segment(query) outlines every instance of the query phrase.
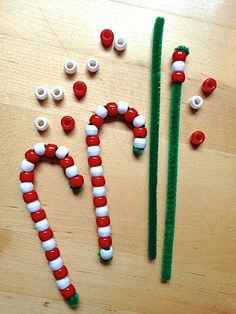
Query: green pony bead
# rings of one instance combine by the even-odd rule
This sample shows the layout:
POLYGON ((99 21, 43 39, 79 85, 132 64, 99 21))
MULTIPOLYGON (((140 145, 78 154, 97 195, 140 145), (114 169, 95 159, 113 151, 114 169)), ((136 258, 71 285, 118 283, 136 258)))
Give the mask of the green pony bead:
POLYGON ((66 301, 69 305, 71 308, 76 308, 79 302, 79 294, 76 292, 73 296, 66 300, 66 301))
POLYGON ((140 149, 133 147, 133 152, 138 155, 142 154, 144 151, 144 149, 140 149))

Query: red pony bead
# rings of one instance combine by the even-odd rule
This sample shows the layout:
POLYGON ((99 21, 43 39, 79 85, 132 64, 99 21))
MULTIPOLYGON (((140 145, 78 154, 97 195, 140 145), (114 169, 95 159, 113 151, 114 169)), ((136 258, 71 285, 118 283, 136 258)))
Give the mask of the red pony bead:
POLYGON ((56 246, 55 248, 49 251, 47 251, 46 250, 45 255, 48 261, 50 261, 54 260, 60 256, 60 252, 58 248, 56 246))
POLYGON ((23 198, 26 203, 29 203, 37 200, 38 199, 38 195, 36 191, 34 190, 30 192, 28 192, 23 194, 23 198))
POLYGON ((55 156, 56 151, 58 147, 57 145, 53 144, 47 144, 46 147, 45 152, 45 156, 49 158, 54 158, 55 156))
POLYGON ((46 214, 44 210, 42 209, 39 210, 35 212, 31 213, 31 217, 34 222, 37 222, 42 220, 46 218, 46 214))
POLYGON ((105 29, 101 32, 100 37, 101 41, 103 46, 106 47, 110 47, 113 43, 114 39, 114 35, 112 31, 109 29, 105 29))
POLYGON ((57 280, 58 280, 62 279, 68 275, 68 270, 66 266, 64 264, 60 269, 53 271, 53 274, 56 279, 57 280))
POLYGON ((73 177, 69 179, 70 185, 72 188, 77 187, 81 187, 84 183, 84 179, 82 175, 78 175, 78 176, 73 177))
POLYGON ((118 115, 118 111, 117 104, 115 103, 108 103, 106 106, 108 112, 108 116, 112 116, 113 117, 117 115, 118 115))
POLYGON ((91 180, 93 186, 95 187, 104 186, 105 184, 105 178, 102 176, 94 176, 96 177, 92 177, 91 180))
POLYGON ((60 162, 61 167, 64 169, 65 169, 69 167, 74 165, 74 161, 72 157, 70 156, 66 156, 66 157, 61 159, 60 162))
POLYGON ((64 298, 68 299, 72 297, 76 292, 75 288, 71 283, 68 287, 62 290, 60 290, 61 293, 64 298))
POLYGON ((147 129, 144 127, 135 127, 133 131, 134 137, 143 138, 145 138, 147 135, 147 129))
POLYGON ((90 167, 100 166, 102 164, 102 160, 100 156, 92 156, 88 157, 88 163, 90 167))
POLYGON ((130 108, 124 115, 125 120, 131 123, 138 114, 138 113, 134 108, 130 108))
POLYGON ((43 231, 39 232, 38 231, 38 235, 41 241, 43 242, 48 240, 52 238, 53 236, 53 230, 52 232, 51 228, 49 228, 43 231))
POLYGON ((75 120, 70 116, 65 116, 63 117, 62 117, 61 121, 61 125, 65 132, 68 133, 72 131, 74 129, 75 125, 75 120))
POLYGON ((186 59, 186 52, 183 50, 177 50, 173 53, 172 57, 172 61, 174 62, 177 61, 185 61, 186 59))
POLYGON ((81 98, 85 96, 87 89, 87 88, 86 84, 82 81, 78 81, 74 83, 73 88, 74 93, 77 98, 81 98))
POLYGON ((99 237, 98 239, 98 243, 101 249, 102 248, 109 248, 112 244, 112 239, 109 235, 109 237, 99 237))
POLYGON ((185 73, 181 71, 176 71, 172 73, 171 80, 172 83, 183 83, 185 80, 185 73))
POLYGON ((96 146, 100 144, 100 141, 99 136, 95 135, 96 136, 87 136, 86 138, 86 142, 87 146, 96 146))
POLYGON ((103 125, 104 121, 103 118, 102 118, 99 116, 95 114, 93 114, 90 118, 90 120, 89 120, 91 124, 95 125, 98 129, 99 128, 103 125))
POLYGON ((19 176, 20 181, 23 182, 33 182, 34 180, 34 171, 31 171, 27 172, 21 172, 19 176))
POLYGON ((39 161, 40 157, 41 156, 37 155, 33 149, 28 150, 25 154, 25 158, 30 162, 33 163, 37 163, 39 161))
POLYGON ((217 85, 217 84, 216 80, 212 78, 209 78, 205 80, 202 84, 201 88, 205 95, 209 95, 210 94, 216 89, 217 85))
POLYGON ((190 139, 192 145, 194 146, 198 146, 204 142, 205 140, 205 134, 201 131, 196 131, 192 133, 190 139))
POLYGON ((106 196, 98 196, 100 197, 95 197, 93 198, 93 202, 95 207, 101 207, 106 205, 107 204, 107 200, 106 196))
POLYGON ((110 217, 108 216, 104 216, 102 217, 98 217, 96 218, 96 222, 98 227, 102 227, 109 226, 110 224, 110 217))

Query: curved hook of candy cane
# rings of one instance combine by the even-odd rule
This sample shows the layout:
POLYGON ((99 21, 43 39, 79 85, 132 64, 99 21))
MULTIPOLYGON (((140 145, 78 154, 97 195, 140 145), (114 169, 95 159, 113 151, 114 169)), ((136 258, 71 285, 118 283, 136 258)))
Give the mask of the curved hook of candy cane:
POLYGON ((118 104, 114 103, 109 103, 105 106, 99 105, 96 109, 95 114, 92 115, 90 119, 90 124, 87 125, 85 130, 86 136, 88 162, 90 169, 91 180, 93 188, 93 202, 95 207, 96 221, 98 228, 98 236, 99 234, 98 243, 100 248, 100 252, 99 254, 102 260, 107 261, 113 258, 112 240, 111 236, 110 219, 108 215, 108 210, 105 186, 105 180, 103 173, 102 161, 100 155, 100 140, 97 134, 99 129, 103 125, 105 117, 115 117, 119 115, 124 117, 124 120, 132 124, 134 137, 133 146, 133 152, 136 154, 142 154, 147 144, 146 135, 147 137, 147 130, 145 127, 146 120, 144 116, 139 114, 134 108, 130 108, 128 103, 124 101, 119 101, 118 104))
POLYGON ((56 157, 60 160, 60 164, 64 171, 74 192, 76 192, 80 189, 84 182, 83 176, 79 175, 78 169, 74 163, 73 158, 69 156, 69 152, 67 148, 63 146, 58 146, 54 144, 50 144, 46 145, 42 143, 38 143, 34 145, 34 149, 28 150, 25 154, 25 159, 22 161, 20 166, 22 171, 19 177, 21 182, 20 185, 20 189, 23 194, 23 198, 26 203, 26 207, 30 213, 39 237, 42 242, 42 246, 45 251, 45 255, 53 272, 53 274, 56 280, 56 284, 62 295, 66 300, 70 307, 75 308, 78 304, 79 300, 79 296, 71 282, 68 276, 68 271, 62 259, 51 229, 44 210, 43 210, 39 201, 37 192, 34 189, 33 180, 34 182, 34 169, 36 164, 40 159, 41 156, 45 156, 51 159, 56 157))

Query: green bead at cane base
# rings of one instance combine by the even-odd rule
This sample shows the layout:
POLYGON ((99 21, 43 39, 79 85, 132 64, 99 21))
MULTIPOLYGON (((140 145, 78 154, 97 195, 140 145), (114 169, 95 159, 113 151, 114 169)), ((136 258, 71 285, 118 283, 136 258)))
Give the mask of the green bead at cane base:
POLYGON ((133 152, 138 155, 142 154, 144 151, 144 149, 140 149, 133 147, 133 152))
POLYGON ((67 300, 66 301, 69 305, 71 308, 76 308, 79 302, 79 294, 76 292, 74 295, 67 300))

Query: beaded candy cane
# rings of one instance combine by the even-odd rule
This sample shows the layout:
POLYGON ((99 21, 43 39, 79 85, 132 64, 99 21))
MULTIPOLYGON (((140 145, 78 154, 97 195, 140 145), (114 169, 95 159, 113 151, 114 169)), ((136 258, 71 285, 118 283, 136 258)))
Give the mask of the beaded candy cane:
POLYGON ((46 145, 42 143, 38 143, 34 145, 34 149, 28 150, 25 154, 25 158, 21 163, 22 172, 20 174, 20 189, 23 194, 23 198, 26 203, 26 206, 30 213, 39 237, 42 242, 42 246, 45 251, 45 255, 53 272, 53 274, 56 280, 56 284, 64 298, 65 298, 70 307, 75 308, 79 301, 79 296, 71 282, 68 276, 68 271, 66 267, 63 263, 62 259, 51 229, 47 220, 45 211, 41 207, 41 205, 38 199, 38 195, 34 188, 33 182, 34 180, 34 172, 35 164, 39 161, 41 156, 45 156, 51 159, 56 157, 60 160, 60 164, 69 180, 70 185, 73 191, 78 191, 84 183, 83 176, 79 175, 77 167, 74 163, 73 158, 69 156, 69 152, 67 148, 63 146, 58 147, 54 144, 50 144, 46 145))
POLYGON ((85 130, 87 147, 88 161, 90 169, 91 180, 93 188, 93 202, 96 209, 95 211, 96 215, 96 221, 98 228, 98 236, 99 234, 98 242, 100 249, 100 257, 105 261, 109 260, 113 257, 112 240, 111 236, 110 219, 108 215, 108 210, 105 186, 105 180, 103 173, 102 160, 100 156, 100 140, 97 134, 103 124, 106 117, 117 117, 119 114, 123 116, 125 120, 132 124, 134 127, 133 133, 134 135, 133 150, 135 154, 141 154, 144 150, 146 146, 147 140, 146 141, 147 130, 145 127, 146 120, 144 116, 138 114, 138 113, 134 108, 130 108, 127 102, 119 101, 118 105, 115 103, 109 103, 105 106, 99 105, 96 109, 95 113, 90 118, 90 124, 87 125, 85 130))

